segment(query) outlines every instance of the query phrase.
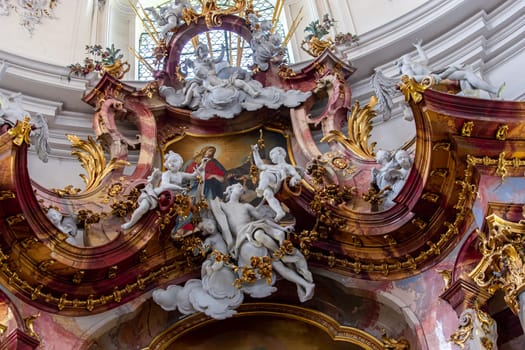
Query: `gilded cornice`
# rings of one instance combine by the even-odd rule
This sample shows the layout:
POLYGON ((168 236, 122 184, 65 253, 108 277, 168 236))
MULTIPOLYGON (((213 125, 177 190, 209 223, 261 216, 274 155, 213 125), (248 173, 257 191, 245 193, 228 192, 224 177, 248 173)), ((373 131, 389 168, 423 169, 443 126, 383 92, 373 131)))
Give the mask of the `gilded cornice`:
MULTIPOLYGON (((409 350, 410 346, 398 347, 389 346, 398 342, 397 340, 384 336, 381 341, 372 335, 364 331, 352 327, 344 326, 329 316, 318 311, 290 305, 269 303, 248 303, 240 306, 235 317, 246 317, 261 316, 273 317, 292 320, 306 323, 314 326, 325 332, 335 342, 340 342, 354 344, 365 350, 373 350, 400 349, 409 350)), ((180 338, 190 333, 200 327, 204 327, 218 320, 214 320, 202 313, 198 313, 185 318, 181 321, 177 322, 154 338, 152 342, 144 350, 162 350, 171 348, 180 338)), ((402 343, 408 344, 405 338, 402 343)))

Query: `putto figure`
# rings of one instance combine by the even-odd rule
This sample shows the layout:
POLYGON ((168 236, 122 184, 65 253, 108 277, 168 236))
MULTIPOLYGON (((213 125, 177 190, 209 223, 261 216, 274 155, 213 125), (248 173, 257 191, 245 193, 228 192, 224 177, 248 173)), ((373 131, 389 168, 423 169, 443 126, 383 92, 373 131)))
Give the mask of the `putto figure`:
POLYGON ((280 63, 283 61, 285 53, 282 43, 280 35, 272 32, 273 25, 271 20, 267 20, 259 21, 256 15, 251 15, 249 18, 251 22, 252 38, 250 45, 253 51, 253 58, 254 62, 261 71, 268 71, 271 62, 280 63))
MULTIPOLYGON (((454 64, 438 69, 434 69, 429 66, 429 59, 427 54, 423 48, 421 40, 413 44, 417 51, 417 56, 410 54, 405 54, 393 63, 399 68, 399 75, 394 77, 386 77, 380 69, 376 69, 374 74, 372 75, 370 83, 379 101, 376 108, 377 111, 383 114, 383 119, 388 120, 391 116, 394 105, 394 98, 399 95, 398 89, 400 76, 406 76, 415 80, 419 83, 426 85, 444 84, 457 85, 460 89, 458 95, 462 96, 479 97, 484 97, 494 99, 500 99, 506 84, 504 83, 497 87, 491 84, 480 76, 471 65, 461 64, 454 64)), ((405 105, 403 111, 406 120, 412 120, 413 116, 407 105, 405 105)))
POLYGON ((284 148, 280 147, 275 147, 270 151, 269 156, 273 164, 267 164, 262 161, 259 152, 259 148, 256 143, 252 148, 253 159, 255 164, 260 171, 257 190, 256 191, 258 196, 264 198, 270 207, 275 213, 274 221, 279 222, 286 214, 279 201, 275 196, 288 176, 290 177, 289 186, 293 187, 300 183, 301 177, 295 167, 286 162, 286 152, 284 148))
POLYGON ((238 306, 243 302, 244 293, 254 298, 264 298, 276 291, 275 282, 278 276, 296 284, 298 297, 302 303, 313 298, 315 286, 305 258, 302 253, 285 238, 294 229, 293 225, 283 227, 272 220, 264 206, 255 207, 249 203, 239 201, 246 190, 243 185, 236 183, 226 188, 224 201, 218 198, 209 201, 209 211, 202 212, 203 218, 197 227, 205 238, 201 247, 196 247, 195 253, 201 251, 207 255, 201 266, 201 279, 189 279, 184 286, 170 285, 166 288, 153 291, 152 299, 165 310, 178 310, 183 314, 202 312, 216 319, 223 319, 234 315, 238 306), (266 261, 267 267, 254 267, 253 259, 266 261), (246 278, 245 269, 252 271, 248 275, 254 278, 246 278), (260 271, 267 268, 266 273, 260 271))
POLYGON ((381 207, 385 209, 393 205, 393 200, 403 188, 405 184, 412 167, 412 159, 407 151, 400 149, 395 152, 383 150, 379 150, 376 155, 376 162, 382 166, 378 169, 372 169, 372 179, 371 183, 378 191, 382 191, 383 195, 383 202, 381 207))
POLYGON ((152 174, 148 177, 148 181, 141 193, 138 199, 138 206, 134 211, 129 221, 120 226, 125 230, 129 229, 137 223, 147 212, 156 208, 158 204, 158 199, 160 194, 165 191, 172 191, 186 194, 187 187, 184 187, 187 182, 200 176, 202 179, 204 176, 204 169, 208 159, 203 159, 200 165, 191 173, 180 171, 183 164, 183 159, 179 154, 169 151, 165 156, 165 160, 164 165, 167 170, 163 172, 156 168, 153 170, 152 174))
POLYGON ((228 252, 226 244, 217 229, 215 220, 211 218, 204 218, 198 226, 205 238, 202 247, 207 256, 201 267, 201 279, 189 279, 184 286, 171 285, 166 288, 153 291, 152 296, 154 301, 167 311, 178 309, 183 314, 191 314, 197 312, 203 312, 207 315, 216 319, 223 319, 232 316, 236 313, 235 309, 244 301, 244 293, 234 285, 236 275, 231 267, 226 265, 224 261, 218 258, 219 255, 226 256, 228 252))

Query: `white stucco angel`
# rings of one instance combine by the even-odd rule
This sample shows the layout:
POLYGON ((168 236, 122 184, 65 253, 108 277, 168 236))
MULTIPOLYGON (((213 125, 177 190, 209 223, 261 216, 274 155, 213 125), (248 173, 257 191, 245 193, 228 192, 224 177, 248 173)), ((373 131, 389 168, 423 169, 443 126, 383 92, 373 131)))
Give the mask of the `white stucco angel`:
POLYGON ((188 187, 184 187, 187 182, 200 176, 204 179, 204 169, 208 159, 203 159, 199 167, 197 167, 193 173, 187 173, 180 170, 183 164, 183 158, 178 154, 170 150, 165 156, 165 160, 164 164, 166 171, 162 172, 156 167, 148 178, 148 181, 137 200, 138 206, 133 212, 129 221, 120 226, 122 229, 127 230, 136 224, 140 219, 144 215, 149 211, 155 209, 158 204, 158 196, 165 191, 172 191, 181 193, 185 193, 188 187))
POLYGON ((410 155, 407 151, 401 149, 394 152, 383 150, 379 150, 376 155, 376 162, 382 166, 377 169, 372 169, 372 178, 371 183, 378 191, 382 191, 384 194, 382 208, 384 209, 393 205, 393 200, 399 193, 405 184, 411 169, 413 161, 410 155))
POLYGON ((185 81, 185 85, 181 90, 171 86, 163 86, 159 87, 159 93, 166 101, 170 105, 177 107, 187 107, 193 110, 192 117, 203 120, 207 120, 214 117, 229 119, 233 118, 244 110, 254 111, 264 107, 276 109, 282 106, 291 107, 296 107, 306 100, 311 95, 310 91, 305 92, 293 89, 286 90, 272 86, 265 86, 257 80, 253 79, 251 73, 238 67, 232 67, 222 60, 224 56, 224 46, 218 58, 211 58, 207 44, 199 43, 196 48, 194 61, 187 60, 183 63, 193 69, 194 77, 185 81))
POLYGON ((171 31, 184 23, 183 17, 183 13, 184 9, 188 9, 192 7, 188 0, 174 0, 166 6, 161 9, 160 15, 154 7, 149 7, 144 10, 148 11, 160 26, 160 31, 163 36, 165 36, 171 31))
POLYGON ((261 71, 267 71, 269 67, 270 62, 278 63, 282 62, 285 54, 285 50, 282 46, 281 36, 277 33, 273 33, 273 24, 271 20, 264 20, 260 21, 254 13, 248 16, 251 23, 252 37, 250 44, 253 51, 253 57, 254 63, 258 66, 261 71))
POLYGON ((282 207, 280 202, 274 195, 280 190, 283 183, 290 176, 289 186, 293 187, 299 184, 301 180, 301 176, 295 167, 286 162, 286 150, 281 147, 275 147, 268 153, 272 164, 267 164, 262 161, 259 152, 259 146, 256 144, 252 146, 252 152, 254 163, 260 171, 256 192, 259 197, 263 197, 275 214, 274 221, 279 222, 286 214, 282 207))
MULTIPOLYGON (((399 68, 399 75, 392 77, 385 76, 381 70, 377 69, 371 78, 371 85, 378 100, 376 110, 381 113, 384 120, 388 120, 391 116, 391 113, 394 106, 394 100, 399 94, 397 87, 399 84, 399 77, 405 75, 416 80, 417 82, 427 84, 458 84, 461 90, 457 95, 480 97, 482 91, 489 98, 500 98, 505 87, 504 83, 498 87, 491 84, 477 73, 471 65, 461 64, 452 64, 443 68, 437 69, 429 67, 429 59, 427 54, 423 48, 421 40, 413 44, 416 49, 418 55, 406 54, 402 56, 393 63, 399 68)), ((405 104, 403 111, 406 119, 411 121, 413 117, 405 104)))
POLYGON ((70 216, 65 216, 57 210, 53 208, 49 208, 46 214, 47 217, 54 226, 60 231, 68 235, 65 241, 70 244, 75 246, 84 247, 83 235, 78 229, 77 221, 74 217, 70 216))
MULTIPOLYGON (((315 286, 305 258, 299 250, 293 247, 285 253, 275 258, 274 253, 280 248, 287 235, 294 228, 290 226, 283 227, 264 215, 265 211, 248 203, 241 202, 241 197, 245 191, 244 187, 238 183, 228 187, 226 191, 226 201, 221 201, 217 198, 209 202, 210 208, 218 224, 231 255, 236 260, 239 267, 251 266, 251 257, 270 257, 273 270, 281 277, 296 284, 299 300, 304 302, 312 298, 315 286)), ((258 298, 266 297, 276 290, 273 286, 274 280, 269 284, 262 278, 253 283, 247 283, 243 285, 243 291, 253 297, 258 298)))

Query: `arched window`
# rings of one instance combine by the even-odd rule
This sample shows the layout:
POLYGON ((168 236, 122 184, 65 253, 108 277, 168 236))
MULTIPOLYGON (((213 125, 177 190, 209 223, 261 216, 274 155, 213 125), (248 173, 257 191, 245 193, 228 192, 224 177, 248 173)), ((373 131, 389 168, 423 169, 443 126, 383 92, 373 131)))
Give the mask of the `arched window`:
MULTIPOLYGON (((224 45, 226 55, 225 59, 231 66, 239 66, 246 69, 252 63, 251 58, 252 52, 248 43, 235 33, 223 30, 212 30, 208 32, 200 34, 198 38, 199 42, 207 43, 210 48, 211 55, 219 55, 224 45)), ((155 43, 139 21, 138 27, 142 30, 138 35, 137 52, 144 60, 152 66, 154 66, 154 53, 155 43)), ((268 19, 271 20, 274 14, 274 6, 272 1, 268 0, 253 0, 253 6, 260 20, 268 19)), ((148 68, 144 62, 137 61, 137 80, 153 80, 152 73, 148 68)), ((181 54, 181 63, 187 58, 191 58, 194 52, 194 48, 192 42, 188 42, 181 54)), ((155 6, 156 12, 161 13, 173 0, 160 3, 155 6)), ((285 35, 283 23, 279 22, 275 30, 283 39, 285 35)), ((189 0, 191 5, 200 12, 201 4, 200 0, 189 0)), ((217 4, 222 7, 231 6, 232 0, 218 0, 217 4)), ((150 17, 156 28, 160 28, 160 23, 153 17, 150 17)))

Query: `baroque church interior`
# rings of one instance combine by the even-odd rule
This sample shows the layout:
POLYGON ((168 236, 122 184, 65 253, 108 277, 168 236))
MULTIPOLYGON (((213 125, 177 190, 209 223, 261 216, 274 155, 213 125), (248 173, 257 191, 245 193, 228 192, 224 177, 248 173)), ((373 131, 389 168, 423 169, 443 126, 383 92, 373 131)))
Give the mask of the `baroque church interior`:
POLYGON ((520 77, 525 61, 525 2, 521 0, 85 0, 0 0, 0 227, 0 349, 230 349, 247 350, 308 349, 363 350, 512 350, 525 349, 525 85, 520 77))

